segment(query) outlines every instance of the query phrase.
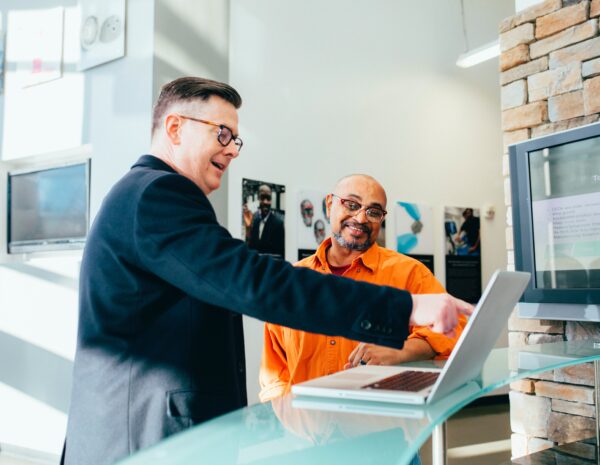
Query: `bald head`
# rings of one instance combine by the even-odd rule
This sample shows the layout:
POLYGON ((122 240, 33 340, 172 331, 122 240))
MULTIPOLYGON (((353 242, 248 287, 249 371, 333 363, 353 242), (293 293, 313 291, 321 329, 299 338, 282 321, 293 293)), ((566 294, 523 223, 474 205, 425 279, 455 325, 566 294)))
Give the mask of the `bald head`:
POLYGON ((366 190, 380 200, 380 207, 384 209, 386 208, 387 198, 384 188, 376 179, 369 175, 365 174, 350 174, 339 179, 332 191, 337 194, 342 192, 347 193, 357 189, 366 190))
POLYGON ((373 211, 385 211, 387 199, 384 189, 379 182, 369 175, 361 174, 353 174, 340 179, 337 183, 332 194, 327 197, 327 208, 331 226, 331 231, 333 239, 332 246, 336 249, 340 248, 352 251, 352 253, 362 253, 373 245, 380 231, 383 218, 375 219, 366 215, 370 208, 373 211))
POLYGON ((265 184, 259 186, 258 191, 259 195, 264 193, 265 194, 271 195, 272 193, 270 186, 269 186, 265 184))

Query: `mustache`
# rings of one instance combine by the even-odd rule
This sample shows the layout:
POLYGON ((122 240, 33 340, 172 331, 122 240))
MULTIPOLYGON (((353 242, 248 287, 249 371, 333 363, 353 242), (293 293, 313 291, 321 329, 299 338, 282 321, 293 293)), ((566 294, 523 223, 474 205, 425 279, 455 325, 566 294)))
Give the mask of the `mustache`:
POLYGON ((342 227, 347 226, 351 226, 364 232, 368 234, 371 234, 372 230, 373 229, 366 224, 359 223, 355 221, 351 221, 349 220, 347 221, 343 221, 342 223, 342 227))

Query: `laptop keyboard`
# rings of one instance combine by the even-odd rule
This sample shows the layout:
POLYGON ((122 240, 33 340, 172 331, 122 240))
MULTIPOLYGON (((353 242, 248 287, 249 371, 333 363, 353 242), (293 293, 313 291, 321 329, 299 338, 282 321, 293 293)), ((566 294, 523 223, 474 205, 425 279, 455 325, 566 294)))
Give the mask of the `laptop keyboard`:
POLYGON ((374 383, 369 384, 362 387, 364 389, 370 389, 389 390, 415 392, 419 391, 434 384, 439 376, 439 372, 413 371, 403 371, 401 373, 385 378, 374 383))

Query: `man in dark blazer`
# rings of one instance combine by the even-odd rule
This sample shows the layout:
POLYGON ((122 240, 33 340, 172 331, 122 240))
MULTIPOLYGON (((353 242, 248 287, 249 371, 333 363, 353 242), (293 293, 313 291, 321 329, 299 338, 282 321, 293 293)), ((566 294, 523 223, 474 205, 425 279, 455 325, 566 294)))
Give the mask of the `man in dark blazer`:
POLYGON ((319 274, 252 251, 218 224, 207 195, 218 188, 229 163, 238 156, 243 143, 237 134, 240 97, 229 85, 198 78, 180 78, 164 86, 154 108, 151 154, 142 156, 106 196, 88 236, 81 269, 78 340, 64 458, 67 465, 107 465, 188 427, 246 405, 244 348, 241 314, 311 332, 319 332, 401 348, 410 324, 427 325, 441 332, 452 332, 459 312, 470 313, 472 306, 447 295, 413 296, 403 291, 319 274))
POLYGON ((272 190, 268 185, 264 184, 259 186, 258 193, 259 207, 253 216, 249 232, 248 245, 251 249, 264 253, 283 258, 285 253, 284 240, 284 223, 281 217, 277 213, 272 210, 272 190))

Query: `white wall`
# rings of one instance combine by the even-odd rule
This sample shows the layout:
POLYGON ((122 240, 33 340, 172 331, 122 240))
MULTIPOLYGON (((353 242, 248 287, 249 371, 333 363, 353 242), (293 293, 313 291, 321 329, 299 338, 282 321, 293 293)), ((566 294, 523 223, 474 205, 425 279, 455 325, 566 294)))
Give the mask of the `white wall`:
MULTIPOLYGON (((219 0, 155 0, 156 7, 155 20, 155 48, 153 100, 158 96, 162 85, 178 77, 189 75, 200 76, 220 81, 227 82, 229 77, 229 1, 219 0)), ((227 226, 227 195, 228 177, 226 172, 221 181, 221 188, 210 195, 210 200, 222 225, 227 226)))
MULTIPOLYGON (((253 0, 232 0, 230 82, 245 98, 240 114, 240 133, 245 142, 242 154, 229 169, 229 228, 240 238, 241 178, 253 178, 287 185, 286 256, 290 261, 296 257, 295 200, 299 188, 331 189, 337 178, 349 173, 366 172, 379 179, 387 190, 390 207, 397 199, 432 205, 438 220, 436 274, 444 281, 442 214, 444 205, 480 207, 487 203, 496 205, 497 215, 495 221, 482 220, 483 279, 485 283, 494 269, 506 266, 499 96, 497 59, 470 69, 457 68, 454 61, 465 48, 461 25, 460 2, 375 0, 362 2, 307 0, 302 2, 253 0)), ((512 0, 492 2, 464 2, 471 48, 496 39, 498 23, 514 11, 512 0)), ((258 365, 262 342, 260 323, 248 320, 246 326, 249 401, 256 401, 258 365)), ((392 212, 387 233, 388 243, 392 243, 394 218, 392 212)))
MULTIPOLYGON (((11 87, 11 80, 8 74, 6 93, 0 96, 0 134, 4 134, 0 159, 9 160, 47 150, 64 150, 83 144, 92 144, 91 210, 94 215, 108 189, 148 147, 152 84, 154 4, 146 0, 127 0, 127 57, 84 72, 77 72, 70 50, 77 47, 79 25, 73 12, 77 1, 39 0, 2 0, 0 7, 5 31, 8 12, 17 10, 65 6, 65 60, 62 79, 23 91, 11 87), (32 114, 41 113, 45 118, 17 118, 23 109, 32 114), (12 130, 22 135, 17 142, 12 136, 12 130), (35 105, 25 102, 35 94, 35 105), (11 131, 8 138, 5 130, 8 126, 11 131)), ((76 336, 79 258, 60 255, 0 266, 0 421, 0 442, 59 455, 64 437, 76 336)), ((15 62, 6 62, 7 74, 15 70, 15 62)), ((1 217, 5 216, 5 197, 0 199, 1 217)))

